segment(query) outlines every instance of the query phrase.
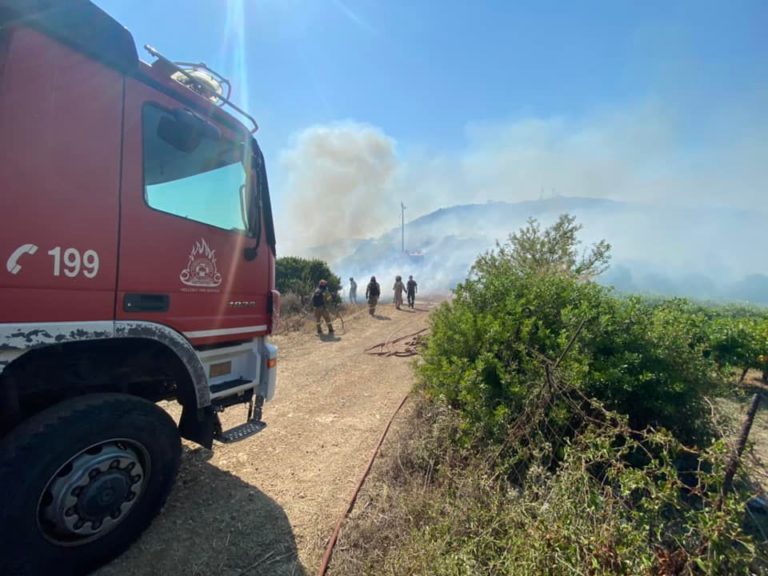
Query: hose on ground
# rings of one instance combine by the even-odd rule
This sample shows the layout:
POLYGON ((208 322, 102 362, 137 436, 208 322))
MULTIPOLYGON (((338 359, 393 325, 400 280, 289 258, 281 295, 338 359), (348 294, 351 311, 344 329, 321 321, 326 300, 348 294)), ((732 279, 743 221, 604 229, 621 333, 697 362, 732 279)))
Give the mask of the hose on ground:
POLYGON ((365 353, 376 356, 391 357, 407 357, 417 355, 423 343, 424 336, 422 335, 429 329, 425 328, 412 333, 405 335, 395 339, 390 339, 365 349, 365 353), (394 345, 400 344, 399 348, 394 345))
POLYGON ((373 451, 370 459, 363 473, 347 506, 337 522, 335 529, 326 547, 321 563, 316 576, 325 576, 330 564, 331 558, 344 522, 352 511, 361 490, 368 476, 382 445, 395 418, 407 400, 411 396, 408 394, 402 400, 390 418, 378 442, 373 451))

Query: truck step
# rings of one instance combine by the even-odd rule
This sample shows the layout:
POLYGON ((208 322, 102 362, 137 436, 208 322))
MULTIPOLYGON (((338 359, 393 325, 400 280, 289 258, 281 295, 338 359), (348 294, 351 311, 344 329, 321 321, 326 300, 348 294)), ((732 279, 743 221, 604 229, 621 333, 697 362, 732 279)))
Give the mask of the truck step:
POLYGON ((219 440, 224 443, 233 443, 250 437, 258 433, 266 427, 266 422, 252 420, 221 433, 219 440))
POLYGON ((228 381, 216 384, 210 385, 210 391, 213 396, 221 395, 226 392, 235 388, 240 388, 247 385, 252 384, 250 380, 239 378, 228 381))

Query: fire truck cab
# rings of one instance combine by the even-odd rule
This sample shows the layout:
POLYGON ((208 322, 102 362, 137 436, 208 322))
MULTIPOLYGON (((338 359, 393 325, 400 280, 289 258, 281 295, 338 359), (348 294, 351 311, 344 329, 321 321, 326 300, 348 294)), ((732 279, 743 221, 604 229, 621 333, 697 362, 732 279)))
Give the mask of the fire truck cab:
POLYGON ((137 538, 165 502, 179 466, 181 436, 210 449, 214 440, 233 442, 262 430, 262 404, 275 394, 277 350, 267 339, 275 326, 280 298, 275 287, 275 237, 264 159, 254 136, 256 122, 230 101, 229 82, 202 64, 174 63, 149 47, 152 65, 140 61, 131 33, 87 0, 0 0, 0 574, 84 573, 116 556, 137 538), (217 413, 238 403, 248 407, 245 423, 223 431, 217 413), (175 421, 156 403, 171 400, 181 404, 180 417, 175 421))

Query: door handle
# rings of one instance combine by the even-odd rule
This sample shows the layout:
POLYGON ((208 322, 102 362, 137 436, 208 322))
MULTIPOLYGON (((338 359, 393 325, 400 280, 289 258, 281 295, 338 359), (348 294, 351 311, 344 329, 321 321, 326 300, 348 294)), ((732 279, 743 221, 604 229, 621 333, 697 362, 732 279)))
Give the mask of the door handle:
POLYGON ((164 312, 169 310, 170 302, 170 296, 166 294, 148 294, 126 293, 124 297, 124 312, 164 312))

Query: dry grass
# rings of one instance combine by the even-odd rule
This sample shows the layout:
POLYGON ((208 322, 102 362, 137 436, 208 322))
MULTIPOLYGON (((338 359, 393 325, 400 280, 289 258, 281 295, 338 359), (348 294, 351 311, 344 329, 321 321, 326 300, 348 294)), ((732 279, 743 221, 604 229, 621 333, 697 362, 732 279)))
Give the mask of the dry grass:
POLYGON ((458 421, 454 415, 425 400, 418 394, 413 396, 383 447, 380 457, 359 498, 335 551, 329 574, 336 576, 359 576, 363 574, 382 574, 381 568, 391 551, 407 545, 411 530, 429 520, 431 508, 442 490, 436 479, 440 468, 449 468, 462 458, 452 443, 458 432, 458 421))
MULTIPOLYGON (((489 469, 480 461, 475 450, 458 444, 460 424, 453 413, 416 395, 382 453, 345 528, 334 554, 330 572, 333 576, 445 574, 593 574, 730 574, 731 560, 744 569, 743 560, 703 553, 696 562, 686 559, 692 548, 655 548, 646 541, 647 530, 620 499, 598 489, 590 492, 585 483, 589 478, 581 466, 567 466, 554 476, 545 470, 530 473, 524 493, 509 484, 492 478, 489 469), (702 561, 703 572, 691 567, 702 561)), ((735 550, 728 544, 735 535, 718 540, 719 535, 741 533, 734 519, 743 515, 743 505, 736 498, 728 504, 730 523, 710 530, 726 517, 692 510, 685 516, 704 543, 712 541, 712 550, 735 550)), ((754 461, 764 469, 768 459, 768 404, 756 419, 752 437, 754 444, 747 467, 751 472, 754 461)), ((739 428, 749 396, 745 395, 712 403, 722 424, 728 423, 729 438, 739 428)), ((750 568, 756 574, 768 573, 759 554, 750 568)), ((669 494, 670 502, 677 502, 674 488, 669 494)), ((594 455, 584 455, 583 462, 589 462, 594 455)), ((585 444, 587 451, 596 448, 585 444)))
MULTIPOLYGON (((314 331, 314 317, 311 304, 307 303, 302 304, 301 300, 296 294, 288 293, 281 296, 280 305, 280 320, 278 329, 276 333, 283 335, 291 333, 314 331)), ((348 318, 356 317, 368 307, 364 304, 351 304, 343 302, 330 312, 335 326, 342 324, 339 315, 343 318, 345 323, 348 318)))

